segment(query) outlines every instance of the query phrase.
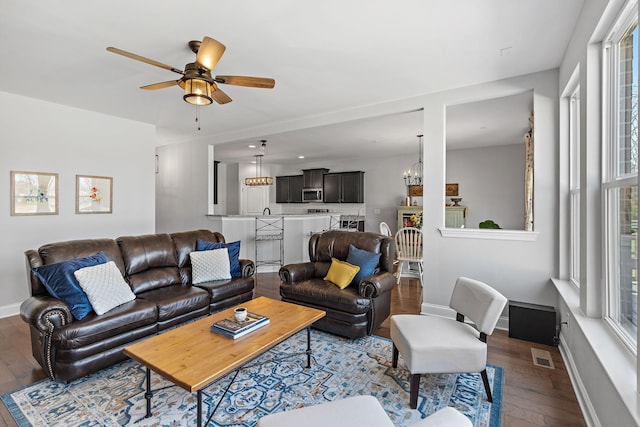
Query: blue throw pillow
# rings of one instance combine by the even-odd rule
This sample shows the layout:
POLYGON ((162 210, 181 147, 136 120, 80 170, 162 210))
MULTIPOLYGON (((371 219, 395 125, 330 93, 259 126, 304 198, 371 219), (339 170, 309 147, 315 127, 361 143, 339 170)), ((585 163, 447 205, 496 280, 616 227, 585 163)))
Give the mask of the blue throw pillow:
POLYGON ((240 241, 228 243, 214 242, 210 242, 201 240, 197 240, 196 245, 196 250, 198 251, 218 249, 223 248, 227 248, 229 257, 230 268, 231 278, 237 278, 242 277, 242 273, 239 261, 240 247, 240 241))
POLYGON ((74 317, 78 320, 82 319, 93 310, 87 296, 81 288, 77 280, 74 275, 75 271, 85 267, 88 267, 106 263, 106 259, 105 254, 101 251, 94 255, 36 267, 31 269, 52 296, 65 302, 69 307, 74 317))
POLYGON ((350 284, 358 284, 365 277, 372 275, 380 259, 381 253, 374 253, 358 248, 351 244, 350 245, 346 262, 360 267, 360 269, 350 284))

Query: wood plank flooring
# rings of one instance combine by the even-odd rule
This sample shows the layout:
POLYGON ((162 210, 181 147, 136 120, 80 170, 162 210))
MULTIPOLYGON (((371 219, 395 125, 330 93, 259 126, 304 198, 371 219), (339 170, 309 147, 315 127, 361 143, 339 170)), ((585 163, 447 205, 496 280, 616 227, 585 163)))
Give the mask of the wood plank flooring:
MULTIPOLYGON (((501 427, 552 426, 586 426, 566 370, 558 349, 540 344, 509 338, 506 331, 496 331, 489 339, 488 362, 504 368, 504 378, 501 427), (532 360, 531 347, 549 351, 556 369, 534 366, 532 360)), ((27 325, 18 315, 0 319, 0 394, 22 387, 45 377, 44 373, 31 355, 29 330, 27 325)), ((392 314, 405 313, 418 313, 421 305, 421 291, 418 281, 411 279, 402 279, 400 286, 395 288, 392 295, 392 314)), ((267 296, 279 300, 279 280, 276 273, 258 273, 255 296, 267 296)), ((4 405, 0 404, 0 426, 16 426, 4 405)), ((387 319, 375 333, 380 336, 389 337, 389 320, 387 319)))

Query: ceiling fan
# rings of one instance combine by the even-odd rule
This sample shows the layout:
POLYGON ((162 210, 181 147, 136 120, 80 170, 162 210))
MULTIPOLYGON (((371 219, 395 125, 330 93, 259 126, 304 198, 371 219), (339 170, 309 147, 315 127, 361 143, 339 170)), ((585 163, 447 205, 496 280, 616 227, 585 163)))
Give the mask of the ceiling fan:
POLYGON ((274 79, 259 77, 220 75, 212 77, 211 72, 222 56, 226 48, 223 44, 212 38, 205 36, 202 41, 191 41, 187 44, 196 55, 196 61, 185 65, 184 71, 151 59, 113 47, 107 47, 107 51, 156 66, 183 75, 179 79, 142 86, 141 89, 152 90, 161 89, 177 85, 184 89, 183 99, 190 104, 199 105, 208 105, 215 101, 220 104, 225 104, 233 100, 217 86, 223 84, 260 88, 272 88, 276 85, 274 79))

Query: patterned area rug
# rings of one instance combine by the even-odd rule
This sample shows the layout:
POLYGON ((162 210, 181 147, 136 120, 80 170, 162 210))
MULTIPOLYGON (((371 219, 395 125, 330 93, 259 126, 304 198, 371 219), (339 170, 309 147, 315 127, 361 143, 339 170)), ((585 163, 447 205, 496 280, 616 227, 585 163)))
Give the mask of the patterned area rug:
MULTIPOLYGON (((305 368, 306 331, 297 334, 241 368, 235 380, 233 372, 210 385, 203 393, 203 411, 207 411, 206 419, 222 399, 209 426, 254 426, 262 415, 362 394, 373 395, 378 399, 396 426, 407 426, 445 406, 455 407, 471 419, 475 427, 499 427, 502 395, 502 368, 493 366, 487 368, 494 396, 493 405, 486 401, 480 374, 457 375, 453 374, 427 375, 422 377, 417 410, 408 409, 409 374, 401 358, 397 370, 391 367, 391 340, 373 336, 355 340, 349 340, 314 330, 312 334, 312 368, 305 368)), ((196 395, 175 386, 155 391, 152 401, 152 418, 145 418, 145 369, 135 362, 127 361, 67 384, 44 380, 0 396, 19 426, 114 426, 118 425, 167 426, 196 425, 196 395)), ((172 384, 152 372, 152 389, 157 390, 172 384)))

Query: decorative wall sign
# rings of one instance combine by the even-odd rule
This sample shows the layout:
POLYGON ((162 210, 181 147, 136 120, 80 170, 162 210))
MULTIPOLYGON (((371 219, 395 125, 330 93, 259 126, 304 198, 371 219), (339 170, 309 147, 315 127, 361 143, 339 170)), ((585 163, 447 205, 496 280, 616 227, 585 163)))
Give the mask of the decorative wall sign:
POLYGON ((11 171, 11 215, 58 215, 58 173, 53 173, 31 172, 19 171, 11 171))
POLYGON ((458 196, 458 183, 449 183, 445 184, 445 195, 448 196, 458 196))
POLYGON ((112 177, 91 176, 81 175, 76 175, 76 214, 95 213, 112 213, 112 177))
POLYGON ((423 195, 423 186, 421 185, 408 185, 408 195, 411 197, 422 197, 423 195))

